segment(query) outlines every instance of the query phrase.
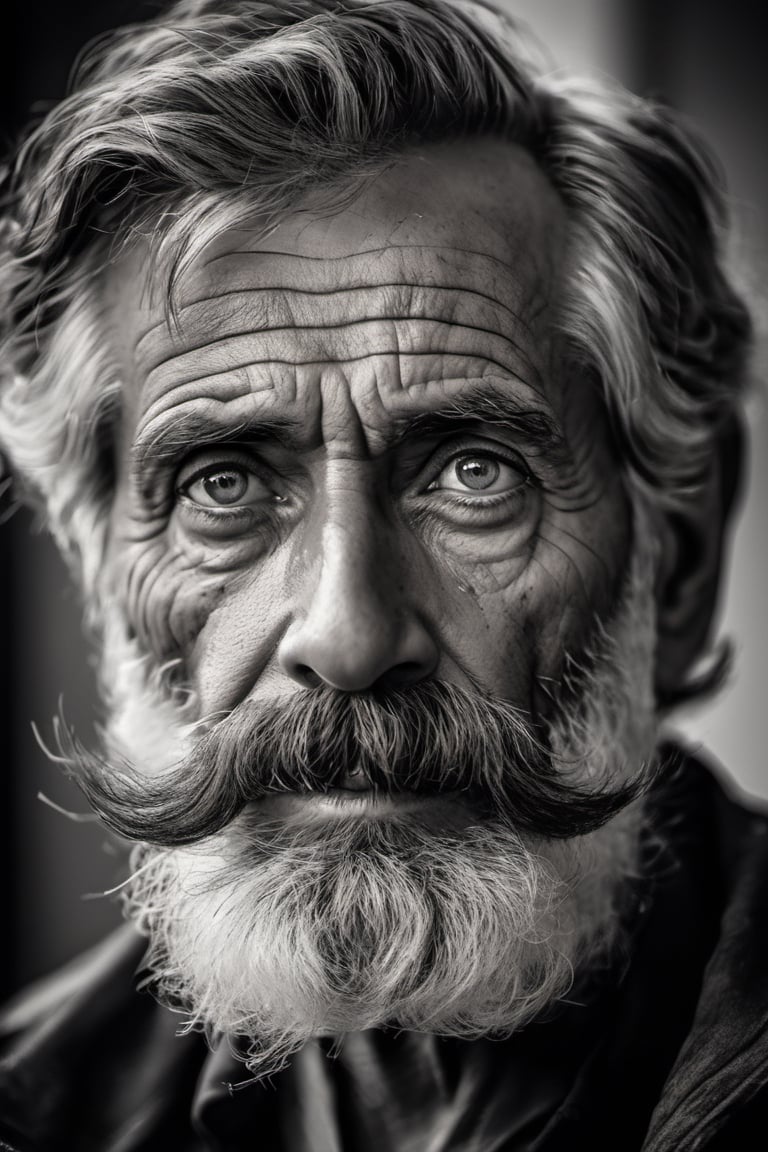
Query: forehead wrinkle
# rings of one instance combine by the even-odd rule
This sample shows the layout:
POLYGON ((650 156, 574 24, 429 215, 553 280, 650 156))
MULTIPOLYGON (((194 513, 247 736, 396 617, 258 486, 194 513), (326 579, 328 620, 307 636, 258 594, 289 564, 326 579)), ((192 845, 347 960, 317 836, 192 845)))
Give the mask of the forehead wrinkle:
POLYGON ((261 330, 246 329, 226 332, 222 335, 206 340, 200 344, 184 346, 183 351, 175 353, 145 367, 147 378, 160 369, 187 356, 223 345, 229 341, 243 339, 253 335, 265 335, 274 336, 284 333, 319 333, 346 332, 369 324, 384 323, 434 324, 492 337, 509 344, 524 360, 528 360, 527 354, 520 344, 510 335, 482 325, 459 322, 447 321, 444 317, 421 314, 417 316, 409 314, 383 314, 337 323, 296 324, 272 327, 261 330))
POLYGON ((358 257, 367 257, 373 255, 386 255, 395 252, 401 253, 406 251, 460 254, 465 256, 480 257, 500 267, 508 274, 511 270, 509 263, 494 255, 485 251, 462 246, 419 243, 391 243, 370 248, 357 248, 352 251, 335 255, 314 255, 303 252, 295 252, 259 247, 252 249, 230 249, 226 252, 209 257, 200 261, 200 267, 208 267, 220 261, 233 257, 248 257, 275 256, 286 259, 319 263, 348 262, 358 257))
MULTIPOLYGON (((548 263, 540 259, 537 251, 532 245, 507 260, 476 250, 446 245, 391 244, 381 248, 365 249, 339 256, 265 250, 230 250, 216 257, 217 261, 230 261, 232 267, 216 275, 204 277, 207 268, 198 264, 185 282, 187 291, 225 292, 234 286, 259 287, 259 278, 276 274, 270 258, 280 260, 278 280, 282 291, 313 292, 344 290, 348 284, 374 287, 373 278, 393 284, 400 282, 413 289, 441 288, 449 278, 459 289, 487 294, 502 308, 511 299, 519 308, 518 322, 524 321, 528 297, 535 295, 540 281, 550 281, 552 270, 548 263), (381 256, 380 260, 371 260, 371 254, 381 256), (411 253, 413 260, 405 259, 405 253, 411 253), (428 253, 434 258, 425 260, 424 253, 428 253)), ((182 311, 189 299, 177 301, 177 312, 182 311)))
MULTIPOLYGON (((397 289, 411 289, 425 292, 450 293, 476 298, 492 305, 508 315, 514 321, 529 330, 530 325, 524 314, 516 311, 507 303, 489 292, 459 284, 438 284, 423 282, 416 284, 412 281, 393 280, 389 281, 352 283, 341 288, 327 289, 299 288, 283 284, 234 287, 188 301, 178 309, 179 319, 186 312, 205 304, 211 304, 236 296, 263 293, 270 296, 280 293, 289 296, 331 299, 336 296, 350 295, 390 288, 397 289)), ((167 318, 163 318, 140 334, 134 345, 135 352, 158 330, 169 329, 167 318)), ((547 297, 541 293, 533 293, 532 300, 538 303, 529 310, 532 319, 538 318, 547 306, 547 297)))
MULTIPOLYGON (((387 360, 394 365, 396 380, 403 380, 402 361, 432 359, 442 356, 473 361, 482 361, 484 365, 498 369, 502 376, 520 380, 517 369, 483 353, 461 353, 436 349, 415 352, 409 351, 404 353, 397 347, 353 356, 324 358, 294 359, 271 357, 255 360, 250 358, 244 362, 229 365, 217 372, 205 372, 178 380, 162 391, 162 400, 167 399, 180 389, 204 380, 210 383, 219 379, 225 381, 235 373, 262 367, 315 368, 360 364, 368 361, 387 360)), ((475 377, 483 373, 471 372, 468 376, 475 377)), ((405 391, 407 387, 403 386, 397 390, 405 391)))

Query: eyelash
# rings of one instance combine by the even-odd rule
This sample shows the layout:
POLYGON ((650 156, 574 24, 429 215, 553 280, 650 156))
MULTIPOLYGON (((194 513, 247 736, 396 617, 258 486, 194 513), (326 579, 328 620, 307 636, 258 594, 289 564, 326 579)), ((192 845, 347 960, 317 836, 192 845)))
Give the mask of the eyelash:
POLYGON ((470 442, 458 449, 454 446, 442 453, 438 450, 435 457, 430 460, 430 472, 432 477, 425 491, 429 491, 430 485, 435 483, 440 474, 451 464, 465 457, 474 455, 488 458, 513 469, 521 475, 522 481, 518 488, 506 493, 499 493, 483 496, 482 491, 478 490, 477 495, 464 497, 454 489, 450 490, 455 502, 465 502, 474 506, 481 504, 487 508, 510 498, 514 493, 535 483, 534 477, 524 460, 513 453, 505 453, 501 446, 492 448, 470 442))
MULTIPOLYGON (((198 481, 217 471, 238 470, 245 474, 253 476, 269 489, 273 479, 266 474, 266 470, 255 467, 252 459, 232 458, 230 459, 212 459, 208 462, 200 466, 180 483, 176 482, 173 489, 175 497, 185 496, 190 488, 198 481)), ((285 498, 275 491, 274 496, 277 501, 281 501, 285 498)))
POLYGON ((463 495, 451 489, 451 504, 457 504, 472 509, 480 507, 482 509, 491 509, 510 502, 514 498, 520 495, 529 486, 527 477, 519 486, 506 492, 496 493, 485 496, 480 493, 475 497, 463 495))
MULTIPOLYGON (((493 514, 519 503, 537 482, 526 464, 517 454, 479 444, 475 440, 457 448, 455 444, 435 452, 429 462, 429 480, 418 492, 420 502, 436 498, 443 505, 443 513, 447 515, 449 509, 455 510, 468 523, 473 519, 480 524, 492 518, 493 514), (481 491, 476 494, 464 494, 454 489, 430 489, 444 470, 452 463, 473 454, 491 459, 516 470, 521 476, 521 483, 508 491, 483 495, 481 491)), ((199 504, 191 499, 186 499, 186 506, 201 526, 223 529, 235 526, 239 520, 245 526, 258 522, 266 525, 267 519, 279 511, 279 506, 286 503, 286 497, 273 490, 274 474, 255 467, 252 458, 211 459, 179 483, 175 484, 174 491, 177 501, 187 496, 189 490, 194 483, 217 469, 235 468, 254 476, 272 492, 272 498, 263 502, 258 511, 253 505, 214 508, 199 504)), ((428 509, 422 506, 421 513, 428 509)))
POLYGON ((225 540, 236 539, 246 533, 255 540, 263 532, 275 528, 281 508, 286 502, 286 497, 274 490, 274 474, 256 466, 251 454, 234 455, 229 458, 216 458, 214 448, 203 462, 188 475, 184 475, 186 467, 183 463, 176 476, 185 476, 181 482, 177 479, 173 487, 174 501, 191 529, 225 540), (236 469, 259 480, 271 493, 271 498, 263 501, 259 506, 251 504, 215 507, 199 504, 188 495, 190 488, 198 481, 213 473, 227 469, 236 469))
POLYGON ((471 434, 463 436, 459 445, 454 442, 460 437, 453 438, 453 443, 436 449, 429 461, 429 468, 436 475, 450 463, 464 456, 475 454, 486 456, 515 468, 528 478, 531 478, 531 473, 526 463, 515 451, 507 449, 496 441, 484 440, 471 434))

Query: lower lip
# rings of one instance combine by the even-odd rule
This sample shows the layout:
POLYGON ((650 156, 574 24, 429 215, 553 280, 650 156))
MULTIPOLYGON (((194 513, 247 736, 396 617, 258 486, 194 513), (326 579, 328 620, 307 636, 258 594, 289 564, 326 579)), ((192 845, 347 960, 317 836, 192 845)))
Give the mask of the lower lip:
POLYGON ((441 813, 452 811, 454 823, 459 805, 449 795, 439 796, 426 796, 414 793, 379 793, 372 790, 358 791, 343 789, 332 789, 327 792, 283 793, 265 796, 254 805, 254 809, 266 816, 289 820, 298 817, 316 817, 320 819, 330 819, 354 816, 376 819, 418 813, 435 818, 441 813))

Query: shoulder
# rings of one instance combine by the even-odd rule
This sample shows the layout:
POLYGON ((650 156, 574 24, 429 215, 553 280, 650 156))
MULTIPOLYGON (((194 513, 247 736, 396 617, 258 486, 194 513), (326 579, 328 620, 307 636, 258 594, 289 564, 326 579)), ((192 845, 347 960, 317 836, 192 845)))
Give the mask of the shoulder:
POLYGON ((761 911, 768 908, 763 902, 768 890, 768 802, 742 791, 719 763, 700 749, 690 749, 677 742, 667 742, 659 749, 662 769, 652 800, 653 824, 661 829, 662 837, 682 859, 710 885, 709 900, 723 914, 721 944, 738 944, 745 931, 751 935, 768 929, 761 911))
POLYGON ((52 974, 28 986, 0 1009, 0 1043, 4 1052, 13 1046, 14 1039, 25 1035, 38 1043, 44 1041, 45 1035, 56 1030, 63 1015, 81 1019, 81 1008, 90 1008, 85 1019, 91 1018, 95 995, 99 997, 99 1011, 110 1011, 110 1005, 100 997, 106 992, 113 1011, 117 1008, 121 997, 131 985, 131 980, 140 966, 145 944, 132 927, 126 924, 114 933, 52 974))
POLYGON ((768 811, 763 803, 739 792, 720 767, 710 761, 678 750, 684 784, 680 800, 692 809, 683 819, 686 835, 697 840, 697 857, 707 859, 707 895, 716 923, 713 945, 704 966, 695 1014, 654 1116, 646 1149, 720 1148, 718 1141, 741 1124, 743 1117, 756 1110, 768 1115, 768 811))
MULTIPOLYGON (((163 1076, 171 1083, 192 1064, 193 1080, 199 1060, 200 1037, 176 1037, 178 1019, 136 986, 146 943, 128 924, 62 970, 28 989, 0 1012, 0 1150, 4 1139, 13 1150, 107 1149, 106 1133, 117 1134, 127 1122, 154 1124, 149 1087, 163 1076)), ((186 1096, 180 1090, 177 1099, 182 1106, 186 1096)))
POLYGON ((695 806, 695 819, 687 825, 698 839, 699 853, 709 861, 708 882, 712 887, 708 897, 719 916, 719 933, 707 974, 710 979, 720 979, 746 1002, 768 1001, 768 838, 768 806, 766 802, 742 792, 714 760, 699 753, 680 752, 685 774, 695 778, 692 800, 687 801, 685 790, 681 803, 695 806))

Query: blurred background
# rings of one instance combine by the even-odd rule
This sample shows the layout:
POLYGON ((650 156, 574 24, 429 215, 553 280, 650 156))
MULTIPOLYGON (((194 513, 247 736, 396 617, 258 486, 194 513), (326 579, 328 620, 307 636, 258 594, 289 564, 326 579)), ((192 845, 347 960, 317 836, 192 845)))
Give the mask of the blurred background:
MULTIPOLYGON (((77 792, 46 759, 33 739, 32 720, 45 732, 62 699, 67 718, 86 738, 97 714, 87 647, 81 636, 78 598, 53 548, 24 509, 11 515, 8 494, 0 504, 0 733, 0 873, 4 878, 4 946, 0 951, 0 997, 65 960, 99 938, 120 918, 113 902, 98 895, 122 878, 120 857, 96 824, 70 820, 37 798, 41 791, 55 804, 81 813, 85 808, 77 792)), ((554 66, 595 70, 680 109, 697 125, 719 153, 728 176, 734 222, 732 259, 764 330, 768 281, 768 74, 765 64, 760 5, 724 0, 509 0, 505 5, 533 29, 550 51, 554 66)), ((768 680, 768 614, 764 608, 768 570, 768 420, 760 386, 750 402, 752 446, 748 495, 733 537, 733 561, 722 599, 721 631, 736 639, 738 658, 733 681, 715 703, 682 718, 679 725, 691 741, 702 744, 724 764, 742 789, 768 799, 768 772, 763 759, 761 719, 768 680)), ((62 95, 73 60, 86 40, 114 26, 153 15, 162 5, 129 0, 5 0, 0 66, 4 94, 0 127, 4 152, 25 124, 62 95)), ((764 380, 765 340, 756 355, 756 379, 764 380)))

